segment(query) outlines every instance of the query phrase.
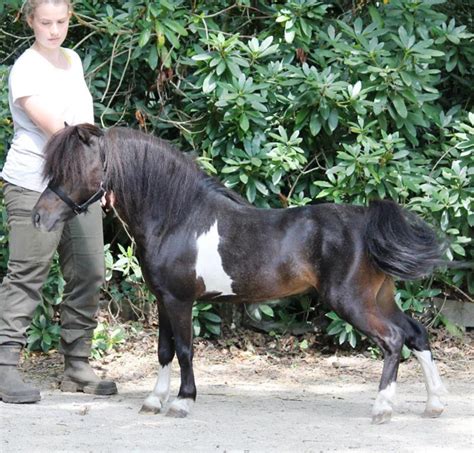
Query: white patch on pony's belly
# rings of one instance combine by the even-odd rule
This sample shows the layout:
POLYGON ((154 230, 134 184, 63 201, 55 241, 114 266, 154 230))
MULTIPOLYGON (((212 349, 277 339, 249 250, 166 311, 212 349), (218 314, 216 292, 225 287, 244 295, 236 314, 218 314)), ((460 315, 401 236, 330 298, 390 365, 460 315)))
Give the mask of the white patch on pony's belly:
POLYGON ((228 274, 224 270, 221 257, 218 250, 220 239, 218 231, 217 219, 209 230, 197 237, 196 242, 197 250, 196 267, 196 278, 202 278, 204 284, 206 293, 217 292, 223 295, 234 295, 232 287, 232 280, 228 274))

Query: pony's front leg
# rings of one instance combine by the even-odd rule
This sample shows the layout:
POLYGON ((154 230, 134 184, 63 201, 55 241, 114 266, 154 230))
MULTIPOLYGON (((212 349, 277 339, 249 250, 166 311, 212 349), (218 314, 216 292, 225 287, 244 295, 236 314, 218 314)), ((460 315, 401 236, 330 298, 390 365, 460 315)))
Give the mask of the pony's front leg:
POLYGON ((165 299, 165 305, 171 324, 176 350, 181 372, 181 383, 178 396, 171 404, 169 409, 166 415, 171 417, 182 418, 187 416, 190 412, 194 404, 196 397, 196 389, 194 377, 192 361, 193 357, 193 348, 192 341, 193 337, 192 324, 192 301, 183 301, 169 298, 171 299, 165 299))
POLYGON ((169 397, 170 389, 171 367, 175 352, 175 347, 172 330, 169 318, 165 308, 162 302, 158 302, 159 324, 159 337, 158 356, 160 368, 157 380, 153 391, 145 400, 140 412, 143 413, 152 413, 156 414, 162 412, 169 397))

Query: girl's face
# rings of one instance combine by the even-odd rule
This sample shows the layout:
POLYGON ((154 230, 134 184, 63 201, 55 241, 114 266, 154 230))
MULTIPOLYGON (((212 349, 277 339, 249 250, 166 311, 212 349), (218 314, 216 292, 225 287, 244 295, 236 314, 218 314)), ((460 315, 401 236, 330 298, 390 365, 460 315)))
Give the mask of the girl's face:
POLYGON ((52 4, 54 3, 41 3, 35 10, 34 14, 28 18, 28 23, 34 32, 35 36, 35 41, 38 46, 46 50, 51 50, 59 48, 66 38, 68 30, 70 15, 68 7, 66 3, 52 4))

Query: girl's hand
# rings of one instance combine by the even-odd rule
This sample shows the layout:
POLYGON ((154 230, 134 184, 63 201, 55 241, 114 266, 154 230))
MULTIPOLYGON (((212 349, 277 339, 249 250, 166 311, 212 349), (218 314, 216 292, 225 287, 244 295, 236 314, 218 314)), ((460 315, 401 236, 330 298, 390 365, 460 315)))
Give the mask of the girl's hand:
POLYGON ((105 193, 102 197, 100 201, 102 209, 106 212, 109 212, 114 207, 115 203, 115 196, 113 191, 110 191, 105 193))

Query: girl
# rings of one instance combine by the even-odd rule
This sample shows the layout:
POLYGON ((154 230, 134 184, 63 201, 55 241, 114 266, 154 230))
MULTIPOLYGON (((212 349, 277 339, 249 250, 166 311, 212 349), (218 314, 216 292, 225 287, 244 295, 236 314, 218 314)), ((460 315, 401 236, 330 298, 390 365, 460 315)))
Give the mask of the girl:
POLYGON ((103 280, 104 268, 102 220, 99 203, 90 207, 88 214, 77 216, 65 224, 59 232, 41 233, 34 228, 30 217, 32 209, 48 182, 42 178, 43 160, 43 147, 50 136, 64 127, 65 122, 72 125, 87 122, 94 123, 92 99, 85 82, 80 58, 74 51, 60 47, 67 35, 72 6, 69 0, 27 0, 24 5, 24 12, 28 25, 34 31, 35 42, 16 61, 9 75, 9 103, 14 125, 14 135, 1 176, 4 181, 4 197, 8 216, 9 236, 9 259, 7 273, 0 288, 0 399, 7 403, 30 403, 40 400, 40 393, 36 388, 24 382, 17 369, 21 351, 26 343, 26 330, 31 322, 34 310, 41 301, 41 289, 47 277, 54 253, 58 252, 62 272, 66 283, 61 313, 61 351, 65 357, 65 368, 60 390, 77 391, 106 395, 117 393, 115 382, 101 381, 89 365, 92 335, 96 325, 95 316, 98 306, 99 290, 103 280))

